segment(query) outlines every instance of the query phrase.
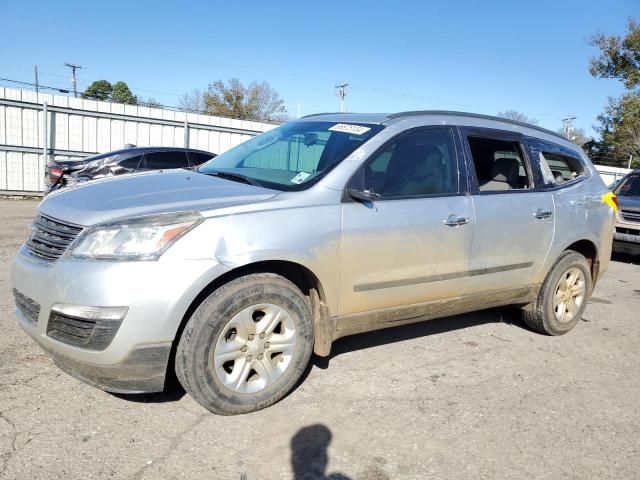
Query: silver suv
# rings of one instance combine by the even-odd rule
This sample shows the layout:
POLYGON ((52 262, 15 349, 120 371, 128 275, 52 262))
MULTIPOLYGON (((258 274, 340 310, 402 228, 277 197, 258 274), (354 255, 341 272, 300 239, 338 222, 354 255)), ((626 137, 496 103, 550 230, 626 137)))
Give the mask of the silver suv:
POLYGON ((205 408, 220 414, 239 414, 267 407, 285 396, 299 380, 313 354, 328 356, 333 341, 343 336, 507 304, 521 306, 525 322, 536 331, 558 336, 573 328, 583 312, 595 283, 610 261, 615 209, 605 186, 584 153, 559 135, 534 126, 481 115, 430 111, 393 114, 326 114, 307 117, 264 133, 211 160, 196 172, 180 170, 142 173, 79 185, 49 195, 40 205, 29 237, 14 261, 12 277, 19 324, 67 373, 110 392, 160 392, 173 371, 184 388, 205 408))

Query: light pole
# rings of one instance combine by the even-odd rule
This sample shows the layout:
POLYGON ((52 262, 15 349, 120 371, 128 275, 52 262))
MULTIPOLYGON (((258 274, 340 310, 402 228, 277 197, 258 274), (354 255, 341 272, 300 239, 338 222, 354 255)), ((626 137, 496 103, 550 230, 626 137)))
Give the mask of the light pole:
POLYGON ((340 98, 340 112, 345 112, 344 100, 347 95, 347 91, 346 88, 347 88, 349 84, 347 83, 343 83, 345 84, 340 84, 335 86, 336 92, 336 96, 337 94, 340 98))
POLYGON ((82 69, 83 67, 79 65, 73 64, 67 62, 65 65, 66 66, 70 67, 72 70, 72 76, 71 80, 73 88, 74 97, 77 98, 77 87, 76 70, 78 69, 82 69))

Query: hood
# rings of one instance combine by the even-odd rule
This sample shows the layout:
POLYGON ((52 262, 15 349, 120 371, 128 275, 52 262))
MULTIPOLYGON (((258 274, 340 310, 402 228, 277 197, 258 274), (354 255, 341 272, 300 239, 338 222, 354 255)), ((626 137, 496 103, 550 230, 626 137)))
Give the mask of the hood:
POLYGON ((640 212, 640 197, 636 196, 617 196, 618 203, 621 210, 625 210, 636 211, 640 212))
POLYGON ((62 221, 87 226, 118 219, 160 213, 187 211, 191 210, 204 211, 220 207, 262 201, 277 195, 278 191, 236 182, 220 178, 183 170, 155 171, 117 177, 112 177, 81 184, 54 192, 45 198, 39 207, 40 213, 62 221))

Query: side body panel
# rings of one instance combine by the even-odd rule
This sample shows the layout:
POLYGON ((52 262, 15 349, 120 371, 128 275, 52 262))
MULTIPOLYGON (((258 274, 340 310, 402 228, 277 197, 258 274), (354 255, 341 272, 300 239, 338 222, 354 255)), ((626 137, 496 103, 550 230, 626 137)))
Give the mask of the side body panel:
POLYGON ((472 293, 495 289, 504 289, 538 283, 536 273, 541 270, 549 251, 554 235, 554 205, 552 195, 548 192, 513 192, 508 193, 481 195, 473 195, 477 225, 471 250, 470 263, 471 271, 491 271, 486 275, 473 276, 469 281, 469 288, 472 293), (552 213, 548 218, 535 218, 537 210, 552 213))
POLYGON ((343 225, 339 315, 396 307, 434 300, 465 295, 467 286, 460 276, 469 269, 468 260, 474 226, 473 207, 470 197, 464 195, 414 199, 372 202, 368 204, 354 203, 343 203, 343 225), (452 214, 470 219, 468 224, 455 227, 446 226, 443 222, 452 214))

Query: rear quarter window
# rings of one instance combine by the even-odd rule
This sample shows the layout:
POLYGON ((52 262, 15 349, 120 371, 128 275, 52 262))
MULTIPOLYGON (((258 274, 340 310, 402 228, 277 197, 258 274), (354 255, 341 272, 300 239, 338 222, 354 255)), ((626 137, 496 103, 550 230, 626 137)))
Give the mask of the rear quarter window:
POLYGON ((575 179, 585 174, 585 170, 580 160, 561 154, 550 152, 540 152, 539 155, 543 174, 545 178, 545 184, 561 184, 575 179))
POLYGON ((588 174, 584 161, 577 152, 571 150, 560 145, 530 137, 525 139, 533 154, 533 159, 537 160, 539 168, 539 174, 541 177, 541 183, 546 187, 555 187, 579 178, 588 174))

